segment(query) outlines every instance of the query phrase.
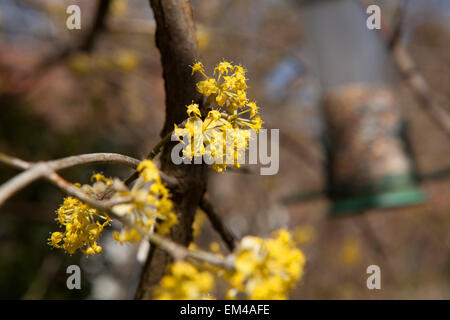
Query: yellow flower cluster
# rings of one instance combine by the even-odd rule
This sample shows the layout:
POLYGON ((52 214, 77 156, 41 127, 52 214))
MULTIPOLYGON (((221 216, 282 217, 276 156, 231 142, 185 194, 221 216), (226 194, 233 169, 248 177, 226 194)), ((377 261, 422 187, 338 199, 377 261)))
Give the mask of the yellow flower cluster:
POLYGON ((81 52, 73 53, 68 59, 68 66, 70 71, 77 75, 81 76, 91 74, 95 72, 117 71, 126 73, 135 70, 139 63, 139 55, 134 50, 118 50, 111 55, 99 54, 91 55, 81 52))
POLYGON ((311 225, 302 225, 300 226, 299 226, 293 230, 293 236, 294 242, 298 245, 303 245, 308 244, 314 241, 316 237, 316 232, 315 228, 311 225))
MULTIPOLYGON (((197 266, 184 262, 177 262, 170 267, 170 273, 164 277, 156 291, 157 299, 202 299, 214 287, 213 274, 217 277, 223 276, 229 285, 227 292, 227 299, 245 298, 250 299, 273 299, 281 300, 287 298, 294 285, 302 276, 305 259, 303 254, 295 245, 289 232, 285 230, 277 230, 271 238, 265 239, 250 236, 244 237, 233 253, 235 257, 233 270, 227 270, 223 268, 202 263, 197 266)), ((211 243, 211 250, 221 257, 220 249, 217 243, 211 243)), ((196 245, 191 245, 190 250, 196 250, 196 245)))
POLYGON ((340 262, 345 265, 350 267, 356 265, 360 262, 362 254, 361 251, 362 251, 360 242, 359 242, 357 238, 347 238, 341 248, 339 252, 339 254, 340 262))
MULTIPOLYGON (((161 234, 169 233, 170 229, 177 221, 177 217, 172 210, 173 204, 169 197, 168 191, 163 184, 156 166, 149 160, 143 160, 138 167, 139 177, 131 190, 121 181, 109 179, 99 173, 95 174, 91 177, 92 185, 85 185, 75 184, 93 199, 100 200, 118 197, 131 197, 131 202, 115 205, 112 209, 115 214, 129 217, 130 221, 150 232, 155 231, 161 234)), ((102 252, 102 247, 96 244, 103 229, 111 220, 109 216, 73 197, 67 197, 57 212, 57 219, 60 225, 65 228, 65 232, 53 232, 49 240, 49 244, 57 248, 62 248, 71 255, 79 249, 86 255, 91 255, 102 252)), ((137 242, 142 238, 136 229, 123 226, 119 232, 114 231, 113 236, 115 240, 122 242, 137 242)))
POLYGON ((184 261, 176 262, 170 265, 168 274, 164 276, 155 291, 155 298, 161 300, 188 300, 192 299, 197 300, 203 300, 213 298, 208 294, 214 288, 214 281, 212 275, 206 271, 198 271, 196 267, 189 263, 184 261))
POLYGON ((205 73, 203 63, 197 62, 192 68, 192 73, 200 72, 206 79, 197 83, 197 91, 207 97, 207 109, 211 109, 203 120, 198 104, 192 104, 187 107, 188 118, 185 123, 184 128, 178 128, 175 124, 174 135, 179 136, 189 136, 190 140, 183 151, 183 156, 191 159, 198 156, 207 155, 210 159, 213 169, 221 173, 229 164, 239 168, 239 160, 243 156, 251 135, 251 129, 257 132, 261 129, 262 121, 258 114, 258 108, 255 102, 250 102, 247 97, 245 71, 242 66, 234 65, 224 60, 216 66, 213 73, 213 77, 208 77, 205 73))
POLYGON ((263 122, 258 114, 258 108, 255 102, 249 101, 247 97, 247 87, 245 75, 245 69, 239 65, 233 65, 229 62, 223 61, 216 65, 213 74, 214 77, 208 77, 205 73, 204 67, 201 62, 197 62, 192 68, 192 73, 200 72, 206 79, 197 83, 197 91, 208 97, 208 104, 214 109, 219 110, 227 115, 226 120, 230 123, 233 128, 237 128, 246 129, 250 128, 258 132, 263 122), (242 116, 248 113, 250 115, 246 118, 242 116))
POLYGON ((124 15, 127 11, 128 9, 128 5, 127 1, 123 0, 113 0, 111 4, 110 5, 110 10, 111 14, 116 16, 120 16, 124 15))
MULTIPOLYGON (((112 210, 117 214, 129 217, 130 221, 150 232, 155 231, 161 234, 168 234, 171 228, 177 221, 177 216, 172 210, 173 204, 169 197, 169 192, 163 184, 156 166, 149 160, 145 160, 140 163, 137 169, 140 175, 132 189, 130 191, 123 183, 117 182, 116 185, 117 191, 114 196, 129 197, 131 196, 133 200, 129 203, 121 204, 114 206, 112 210)), ((113 234, 114 239, 121 242, 136 242, 141 239, 141 235, 133 228, 123 227, 120 232, 115 231, 113 234)))
POLYGON ((111 178, 106 178, 102 173, 96 173, 91 176, 92 185, 85 184, 81 186, 78 184, 76 185, 80 186, 83 191, 93 198, 98 200, 102 200, 109 197, 113 195, 114 191, 113 186, 114 182, 111 178))
POLYGON ((231 272, 226 272, 226 279, 229 283, 231 287, 227 293, 229 299, 237 298, 239 293, 250 299, 274 299, 279 300, 287 298, 294 285, 300 278, 302 274, 305 258, 302 252, 296 248, 289 232, 285 230, 279 230, 274 234, 274 238, 265 239, 249 236, 243 238, 237 248, 235 264, 235 270, 231 272))
POLYGON ((201 231, 205 223, 205 221, 207 217, 204 211, 199 208, 198 208, 196 212, 194 217, 194 221, 192 225, 192 230, 193 230, 192 234, 194 239, 198 237, 201 233, 201 231))
POLYGON ((110 222, 110 218, 105 214, 101 214, 98 210, 87 205, 75 198, 69 196, 65 198, 63 203, 57 211, 57 220, 61 226, 65 228, 65 232, 53 232, 49 240, 49 244, 54 247, 63 249, 70 254, 74 254, 79 248, 85 255, 92 255, 102 252, 102 247, 97 244, 100 234, 105 226, 110 222))
POLYGON ((198 46, 200 51, 202 51, 208 47, 210 45, 211 41, 211 32, 206 28, 202 25, 198 24, 196 24, 196 33, 198 46))

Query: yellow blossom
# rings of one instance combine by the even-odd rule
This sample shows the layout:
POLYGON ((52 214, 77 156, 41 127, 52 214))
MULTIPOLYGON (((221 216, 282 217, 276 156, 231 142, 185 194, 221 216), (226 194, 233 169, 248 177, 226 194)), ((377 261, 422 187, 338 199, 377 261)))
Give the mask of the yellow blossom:
POLYGON ((175 125, 174 134, 181 141, 186 144, 183 150, 183 156, 190 159, 200 156, 210 157, 213 161, 207 161, 217 173, 224 171, 229 164, 239 168, 241 160, 248 145, 252 130, 257 132, 261 129, 263 122, 258 114, 258 107, 255 102, 249 102, 246 91, 247 87, 244 68, 226 61, 222 61, 215 66, 213 76, 217 73, 217 77, 210 77, 205 74, 202 62, 196 62, 192 68, 192 73, 199 72, 204 76, 205 80, 197 82, 197 91, 207 97, 207 106, 212 109, 203 120, 197 104, 187 105, 187 113, 189 117, 185 122, 184 128, 175 125), (181 140, 179 136, 188 137, 189 144, 181 140))
POLYGON ((160 181, 160 178, 158 170, 154 163, 150 160, 144 160, 138 165, 137 170, 138 171, 145 182, 155 180, 160 181))
POLYGON ((204 71, 204 67, 202 63, 203 62, 196 62, 192 68, 192 76, 195 72, 199 72, 203 73, 204 71))
POLYGON ((77 53, 71 54, 69 58, 68 59, 68 64, 70 69, 74 74, 79 75, 83 75, 89 72, 91 68, 91 61, 90 57, 86 53, 78 52, 77 53))
POLYGON ((211 242, 210 245, 210 250, 215 253, 220 253, 220 247, 219 243, 215 242, 211 242))
MULTIPOLYGON (((128 217, 136 224, 145 230, 151 232, 155 231, 161 234, 166 234, 170 232, 171 227, 177 223, 177 216, 172 210, 173 204, 169 197, 169 192, 163 184, 158 171, 152 160, 144 160, 139 165, 137 169, 140 175, 130 191, 126 186, 122 186, 123 190, 117 191, 113 197, 132 197, 132 202, 116 205, 112 208, 113 212, 119 215, 128 217)), ((113 234, 114 239, 120 242, 136 242, 140 240, 141 236, 135 229, 123 226, 120 231, 115 231, 113 234)))
POLYGON ((251 111, 250 112, 250 116, 253 117, 257 114, 258 110, 258 108, 255 102, 251 102, 247 104, 247 107, 249 107, 251 111))
POLYGON ((199 109, 199 105, 197 104, 192 104, 187 106, 187 113, 190 117, 192 113, 193 113, 199 117, 201 117, 201 114, 199 109))
POLYGON ((155 298, 161 300, 198 300, 209 299, 213 298, 208 294, 214 288, 214 280, 211 274, 206 271, 200 271, 193 265, 184 261, 176 262, 170 265, 168 274, 163 277, 159 285, 155 290, 155 298))
POLYGON ((349 238, 347 239, 346 239, 340 251, 340 259, 342 263, 346 265, 351 266, 358 264, 361 258, 361 248, 360 244, 357 239, 353 238, 349 238))
POLYGON ((208 47, 209 43, 210 45, 211 36, 209 30, 205 28, 201 25, 197 24, 197 28, 196 33, 197 37, 197 41, 199 49, 199 50, 203 50, 208 47))
POLYGON ((228 71, 232 69, 233 69, 233 67, 231 63, 225 61, 221 62, 216 66, 214 70, 214 75, 216 71, 219 71, 220 74, 228 74, 228 71))
POLYGON ((184 128, 175 127, 174 133, 176 137, 188 136, 189 144, 183 141, 186 145, 183 150, 183 157, 192 159, 193 157, 204 156, 210 157, 213 161, 207 161, 217 173, 224 171, 229 164, 239 168, 246 150, 251 134, 250 130, 257 132, 261 129, 263 123, 258 114, 258 107, 255 102, 248 102, 246 91, 247 87, 244 68, 226 61, 222 61, 214 68, 214 74, 218 74, 216 78, 207 76, 204 71, 204 65, 199 61, 192 67, 193 73, 199 71, 206 79, 197 83, 197 90, 208 98, 208 104, 212 109, 203 121, 197 104, 187 105, 187 113, 189 117, 185 122, 184 128))
POLYGON ((301 245, 309 243, 313 241, 315 241, 314 240, 316 236, 316 232, 314 228, 310 225, 303 225, 305 226, 300 226, 295 229, 293 233, 294 237, 294 241, 299 245, 301 245))
POLYGON ((134 70, 138 65, 139 59, 138 55, 135 51, 127 50, 122 50, 118 52, 117 52, 114 58, 114 62, 119 69, 123 71, 128 72, 134 70))
POLYGON ((97 209, 93 208, 77 199, 72 197, 66 197, 62 205, 57 211, 57 220, 61 226, 65 228, 65 232, 53 232, 49 240, 49 244, 56 248, 61 248, 70 254, 74 254, 79 248, 85 255, 91 255, 102 252, 102 248, 97 243, 104 227, 110 222, 110 218, 105 214, 101 214, 97 209))
POLYGON ((206 215, 204 211, 198 208, 195 214, 194 221, 192 226, 193 232, 193 237, 194 239, 198 237, 200 235, 201 231, 206 219, 206 215))
POLYGON ((218 92, 219 89, 218 88, 216 84, 216 80, 213 78, 209 78, 206 80, 198 82, 197 86, 197 90, 204 95, 208 97, 209 96, 218 92))
POLYGON ((287 299, 289 293, 295 284, 301 277, 305 260, 303 253, 295 247, 290 234, 284 230, 280 230, 274 233, 274 238, 264 239, 248 236, 242 239, 236 251, 235 270, 226 273, 226 279, 229 283, 232 289, 228 294, 235 298, 239 293, 251 299, 287 299))
POLYGON ((128 5, 127 1, 123 0, 113 0, 110 6, 110 10, 113 15, 121 16, 122 15, 126 13, 128 5))

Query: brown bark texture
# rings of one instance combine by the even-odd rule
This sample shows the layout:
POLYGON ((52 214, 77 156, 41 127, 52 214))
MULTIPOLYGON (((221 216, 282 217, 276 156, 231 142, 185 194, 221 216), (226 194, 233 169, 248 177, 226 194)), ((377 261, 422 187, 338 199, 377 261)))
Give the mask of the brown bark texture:
MULTIPOLYGON (((188 0, 150 0, 156 22, 156 44, 160 52, 162 65, 166 97, 166 117, 161 136, 165 136, 174 128, 174 124, 178 124, 187 118, 185 106, 193 102, 202 104, 201 95, 196 91, 195 86, 198 80, 197 75, 193 76, 190 68, 198 57, 197 41, 192 9, 188 0)), ((171 195, 178 218, 178 223, 173 228, 170 236, 174 241, 187 246, 192 239, 192 224, 195 212, 202 198, 206 188, 204 166, 196 164, 186 165, 174 165, 171 160, 171 151, 173 142, 165 145, 161 155, 161 169, 168 174, 178 178, 179 185, 170 189, 171 195)), ((151 299, 153 288, 165 274, 166 268, 171 259, 166 253, 156 247, 152 246, 143 270, 136 294, 137 299, 151 299)))

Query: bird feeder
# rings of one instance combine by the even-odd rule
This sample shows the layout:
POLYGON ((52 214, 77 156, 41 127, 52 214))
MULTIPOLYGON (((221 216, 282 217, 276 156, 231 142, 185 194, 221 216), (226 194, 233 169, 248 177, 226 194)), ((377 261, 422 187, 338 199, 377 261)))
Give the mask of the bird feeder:
POLYGON ((303 9, 304 15, 302 19, 305 23, 306 47, 311 53, 312 69, 317 73, 322 91, 322 109, 326 130, 326 141, 328 193, 333 202, 331 212, 332 216, 350 213, 358 213, 371 208, 388 208, 416 204, 425 200, 425 194, 416 187, 413 160, 408 152, 403 133, 405 127, 400 106, 396 96, 394 70, 387 47, 377 30, 369 30, 366 25, 367 16, 360 6, 351 0, 323 0, 319 1, 308 1, 303 9))
POLYGON ((394 94, 390 88, 377 88, 360 85, 350 85, 327 92, 323 100, 323 108, 328 130, 329 143, 327 147, 327 160, 328 194, 333 201, 332 210, 332 215, 359 212, 372 208, 388 208, 416 204, 425 200, 424 192, 416 187, 415 178, 411 157, 407 152, 406 144, 402 133, 404 125, 394 94))

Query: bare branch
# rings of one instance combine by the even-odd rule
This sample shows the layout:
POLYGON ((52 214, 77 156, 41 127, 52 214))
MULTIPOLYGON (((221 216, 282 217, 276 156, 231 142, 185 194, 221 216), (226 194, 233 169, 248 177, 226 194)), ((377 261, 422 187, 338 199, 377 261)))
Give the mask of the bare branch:
MULTIPOLYGON (((78 155, 45 162, 34 163, 25 161, 2 153, 0 153, 0 161, 12 167, 26 171, 13 178, 4 184, 0 186, 0 206, 9 198, 18 191, 35 181, 48 175, 49 170, 54 171, 58 171, 83 165, 98 164, 113 164, 125 166, 135 170, 139 166, 140 160, 123 155, 114 153, 95 153, 78 155)), ((163 172, 159 172, 162 180, 168 187, 175 188, 178 183, 177 179, 168 175, 163 172)), ((114 201, 111 198, 111 203, 114 201)))
POLYGON ((214 209, 214 207, 207 196, 205 195, 200 203, 200 207, 207 215, 213 227, 219 234, 227 246, 230 251, 233 251, 236 246, 238 242, 237 238, 235 236, 227 227, 223 222, 221 218, 214 209))
POLYGON ((110 153, 96 153, 79 155, 46 162, 32 163, 0 153, 0 161, 15 168, 27 170, 16 176, 0 186, 0 206, 8 199, 20 190, 24 188, 28 185, 37 180, 48 175, 52 171, 57 171, 82 165, 95 164, 114 164, 123 165, 133 169, 136 169, 140 161, 130 157, 118 154, 110 153))
POLYGON ((0 187, 0 207, 8 199, 16 193, 28 185, 37 180, 50 173, 51 169, 43 163, 40 163, 35 165, 31 168, 25 171, 14 177, 2 185, 0 187))
MULTIPOLYGON (((162 147, 169 141, 170 141, 171 137, 173 131, 171 131, 159 141, 157 145, 154 146, 147 156, 146 159, 153 160, 160 152, 162 147)), ((138 172, 135 172, 129 176, 125 181, 125 184, 128 185, 138 178, 138 172)))
POLYGON ((20 169, 25 170, 30 168, 31 167, 31 163, 27 162, 17 158, 1 153, 0 154, 0 162, 4 163, 13 167, 17 169, 20 169))
POLYGON ((21 299, 26 300, 36 300, 43 299, 48 288, 51 283, 55 275, 58 271, 61 265, 61 260, 56 257, 58 256, 51 254, 44 258, 44 259, 35 278, 21 299))
MULTIPOLYGON (((141 161, 137 159, 116 153, 91 153, 89 154, 83 154, 49 161, 45 163, 56 171, 72 168, 82 165, 99 164, 113 164, 125 166, 135 170, 141 161)), ((2 162, 18 169, 26 170, 32 167, 35 163, 25 161, 2 153, 0 153, 0 162, 2 162)))
POLYGON ((60 159, 47 162, 47 163, 53 170, 57 171, 70 168, 76 167, 81 165, 100 164, 111 164, 120 165, 128 167, 135 170, 141 161, 137 159, 123 155, 114 153, 92 153, 90 154, 84 154, 60 159))

